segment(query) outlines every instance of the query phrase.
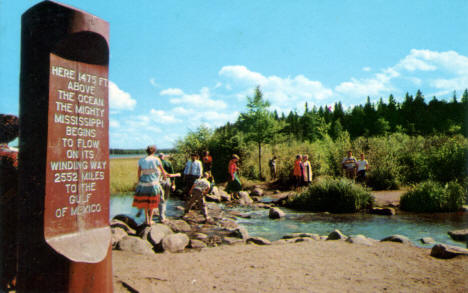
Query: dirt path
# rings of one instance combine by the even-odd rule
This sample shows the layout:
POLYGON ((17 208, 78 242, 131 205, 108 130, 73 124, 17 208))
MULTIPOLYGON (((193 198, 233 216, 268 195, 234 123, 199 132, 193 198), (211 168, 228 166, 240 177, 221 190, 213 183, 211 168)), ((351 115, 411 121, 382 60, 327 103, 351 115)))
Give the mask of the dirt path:
POLYGON ((298 243, 265 246, 247 245, 224 246, 177 254, 166 253, 149 256, 138 255, 127 252, 113 251, 114 292, 278 292, 464 292, 468 286, 468 257, 460 257, 448 260, 443 260, 432 258, 428 249, 420 248, 394 243, 377 243, 371 246, 347 243, 343 241, 314 241, 298 243))

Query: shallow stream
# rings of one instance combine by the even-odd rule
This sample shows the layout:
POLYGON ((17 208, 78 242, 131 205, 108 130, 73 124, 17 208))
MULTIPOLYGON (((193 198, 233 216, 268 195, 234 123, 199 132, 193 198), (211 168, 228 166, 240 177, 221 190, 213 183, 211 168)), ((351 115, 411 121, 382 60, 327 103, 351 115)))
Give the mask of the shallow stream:
MULTIPOLYGON (((260 236, 272 241, 280 239, 284 235, 297 232, 303 232, 327 235, 336 228, 346 235, 354 235, 361 234, 379 240, 385 237, 396 234, 407 236, 416 245, 422 247, 432 247, 434 244, 424 244, 419 241, 424 237, 432 237, 436 242, 465 247, 465 243, 453 241, 447 233, 452 230, 464 229, 468 228, 468 212, 423 214, 405 213, 400 213, 394 216, 385 216, 365 214, 337 214, 302 212, 281 208, 287 215, 281 219, 273 220, 268 217, 268 209, 258 209, 246 207, 238 207, 230 209, 251 217, 249 218, 237 218, 237 222, 246 228, 251 236, 260 236)), ((132 207, 132 195, 111 195, 110 212, 111 219, 118 214, 124 214, 134 217, 138 223, 144 222, 144 214, 136 218, 137 209, 132 207)), ((169 199, 166 216, 173 217, 180 217, 183 213, 175 208, 179 205, 183 205, 183 201, 169 199)), ((224 209, 228 209, 224 205, 220 205, 224 209)))

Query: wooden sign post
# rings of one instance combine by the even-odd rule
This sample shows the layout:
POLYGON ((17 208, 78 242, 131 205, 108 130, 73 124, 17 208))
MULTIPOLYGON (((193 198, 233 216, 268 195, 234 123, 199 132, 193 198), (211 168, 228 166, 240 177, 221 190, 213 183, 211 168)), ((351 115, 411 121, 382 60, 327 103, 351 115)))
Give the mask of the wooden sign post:
POLYGON ((19 249, 17 287, 17 292, 112 292, 112 275, 109 218, 109 156, 108 121, 109 103, 108 94, 109 26, 107 22, 85 12, 51 1, 44 1, 25 12, 22 18, 21 74, 20 93, 19 213, 18 242, 19 249))

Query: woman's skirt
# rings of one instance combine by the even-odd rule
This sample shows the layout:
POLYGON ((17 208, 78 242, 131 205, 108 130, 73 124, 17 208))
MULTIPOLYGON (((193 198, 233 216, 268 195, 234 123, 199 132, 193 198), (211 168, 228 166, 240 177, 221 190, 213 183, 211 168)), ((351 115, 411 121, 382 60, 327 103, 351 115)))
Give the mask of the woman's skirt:
POLYGON ((163 193, 162 189, 159 183, 147 183, 139 182, 136 188, 135 192, 132 206, 141 209, 154 209, 158 207, 160 201, 160 197, 163 193))
POLYGON ((238 176, 237 173, 234 173, 234 180, 228 182, 228 184, 226 188, 226 192, 231 193, 235 192, 234 193, 238 192, 242 190, 242 185, 238 176))

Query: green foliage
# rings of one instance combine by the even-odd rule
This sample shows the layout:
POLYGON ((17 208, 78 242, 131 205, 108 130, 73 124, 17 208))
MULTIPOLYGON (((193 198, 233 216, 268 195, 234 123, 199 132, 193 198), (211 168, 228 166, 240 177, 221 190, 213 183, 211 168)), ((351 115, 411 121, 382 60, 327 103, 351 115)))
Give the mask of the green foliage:
POLYGON ((371 194, 360 185, 353 184, 352 181, 343 178, 339 179, 325 178, 314 183, 301 193, 295 197, 288 200, 287 206, 292 208, 311 211, 322 212, 326 211, 336 213, 346 213, 355 212, 372 206, 374 200, 371 194))
POLYGON ((137 171, 138 169, 138 158, 118 158, 110 160, 110 192, 111 194, 128 192, 133 191, 138 181, 137 171))
POLYGON ((460 210, 466 198, 466 191, 461 185, 453 181, 443 185, 437 182, 428 180, 417 185, 414 188, 403 195, 400 200, 400 208, 403 210, 415 212, 447 212, 460 210))

